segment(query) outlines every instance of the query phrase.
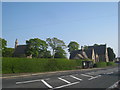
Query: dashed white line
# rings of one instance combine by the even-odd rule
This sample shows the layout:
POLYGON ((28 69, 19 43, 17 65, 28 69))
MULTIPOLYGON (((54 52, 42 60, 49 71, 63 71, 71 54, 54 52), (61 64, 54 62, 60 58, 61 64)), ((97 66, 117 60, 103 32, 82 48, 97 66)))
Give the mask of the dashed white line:
POLYGON ((67 83, 72 83, 62 78, 57 78, 67 83))
POLYGON ((95 79, 101 76, 102 75, 98 75, 98 76, 90 78, 91 79, 87 79, 90 80, 95 79))
POLYGON ((45 80, 40 80, 49 88, 54 88, 52 86, 48 84, 45 80))
POLYGON ((75 83, 71 83, 64 85, 53 88, 53 89, 57 89, 65 87, 72 85, 79 83, 81 82, 73 82, 75 83))
POLYGON ((83 76, 90 77, 94 77, 89 75, 84 74, 80 74, 83 76))
POLYGON ((69 76, 71 77, 78 80, 82 81, 83 80, 72 75, 69 76))

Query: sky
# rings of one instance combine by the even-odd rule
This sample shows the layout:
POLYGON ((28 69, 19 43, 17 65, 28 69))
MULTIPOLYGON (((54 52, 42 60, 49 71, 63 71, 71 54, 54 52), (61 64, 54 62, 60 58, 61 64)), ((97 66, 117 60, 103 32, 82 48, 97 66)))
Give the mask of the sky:
MULTIPOLYGON (((118 3, 116 2, 15 2, 3 2, 2 5, 2 38, 6 39, 7 41, 7 46, 12 48, 14 47, 16 38, 18 39, 18 43, 21 45, 26 43, 26 40, 28 40, 32 38, 39 38, 45 41, 47 37, 51 38, 56 37, 59 39, 64 41, 67 46, 71 41, 75 41, 79 43, 80 47, 85 45, 89 45, 90 46, 94 44, 107 44, 107 47, 112 47, 117 56, 118 54, 118 3)), ((68 56, 69 58, 69 53, 68 56)))

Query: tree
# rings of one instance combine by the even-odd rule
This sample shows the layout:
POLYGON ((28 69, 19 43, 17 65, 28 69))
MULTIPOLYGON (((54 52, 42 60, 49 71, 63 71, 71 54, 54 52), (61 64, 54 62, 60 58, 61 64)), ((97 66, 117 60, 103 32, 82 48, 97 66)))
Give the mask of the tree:
POLYGON ((34 57, 38 57, 40 52, 43 51, 41 52, 47 51, 48 45, 45 41, 37 38, 32 39, 26 41, 27 46, 26 53, 27 56, 32 55, 34 57))
POLYGON ((0 38, 0 44, 1 42, 0 47, 0 53, 2 53, 2 56, 5 57, 12 57, 14 52, 14 49, 13 48, 9 48, 5 47, 7 46, 7 41, 4 39, 0 38))
POLYGON ((84 50, 87 50, 88 48, 88 46, 84 45, 84 50))
POLYGON ((52 49, 53 57, 54 59, 56 49, 58 48, 56 47, 61 47, 62 49, 66 48, 66 47, 65 43, 61 40, 54 37, 52 38, 47 38, 46 41, 51 48, 52 49))
POLYGON ((73 41, 71 41, 68 46, 69 49, 68 50, 70 53, 75 50, 78 50, 79 48, 79 44, 77 42, 73 41))
POLYGON ((3 57, 13 57, 14 49, 15 48, 5 48, 3 53, 2 54, 3 57))
POLYGON ((94 46, 100 46, 98 44, 94 44, 94 46))
POLYGON ((47 50, 44 54, 44 58, 52 58, 51 53, 51 52, 47 50))
POLYGON ((66 54, 65 50, 60 47, 57 47, 56 49, 55 56, 53 57, 58 58, 66 58, 66 54))
MULTIPOLYGON (((4 39, 0 38, 0 53, 2 53, 2 54, 5 53, 5 49, 7 45, 7 41, 4 39)), ((0 57, 1 56, 3 55, 0 55, 0 57)))
POLYGON ((109 47, 107 48, 109 61, 113 61, 113 60, 115 57, 116 56, 112 48, 109 47))
POLYGON ((41 50, 39 53, 39 58, 51 58, 52 56, 51 57, 51 52, 47 50, 41 50))
POLYGON ((7 44, 7 41, 4 39, 0 38, 0 44, 2 41, 2 46, 0 46, 1 50, 2 49, 6 48, 7 44))

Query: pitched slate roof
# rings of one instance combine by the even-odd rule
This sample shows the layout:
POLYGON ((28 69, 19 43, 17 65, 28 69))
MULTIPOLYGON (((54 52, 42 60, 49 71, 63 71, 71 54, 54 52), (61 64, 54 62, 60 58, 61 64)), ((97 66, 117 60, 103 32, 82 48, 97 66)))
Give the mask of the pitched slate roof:
POLYGON ((96 46, 88 46, 88 50, 90 50, 94 49, 96 55, 96 53, 99 55, 105 55, 106 51, 106 45, 100 45, 96 46))
POLYGON ((88 58, 92 58, 92 47, 91 49, 87 48, 89 49, 85 50, 85 52, 88 57, 88 58))
POLYGON ((70 55, 70 59, 72 59, 81 51, 79 50, 75 50, 73 51, 72 51, 70 55))
POLYGON ((15 49, 14 55, 25 54, 26 45, 18 45, 15 49))
POLYGON ((72 52, 70 56, 70 59, 74 59, 72 58, 76 56, 76 55, 82 58, 83 57, 84 58, 88 58, 85 52, 81 50, 76 50, 72 52))
MULTIPOLYGON (((92 58, 92 50, 94 49, 95 54, 101 55, 105 55, 106 51, 106 44, 104 45, 92 46, 88 46, 88 49, 84 50, 88 58, 92 58)), ((76 50, 72 52, 70 56, 70 59, 72 59, 78 54, 79 54, 83 55, 81 54, 82 50, 76 50)), ((84 56, 85 56, 85 55, 84 54, 84 56)))

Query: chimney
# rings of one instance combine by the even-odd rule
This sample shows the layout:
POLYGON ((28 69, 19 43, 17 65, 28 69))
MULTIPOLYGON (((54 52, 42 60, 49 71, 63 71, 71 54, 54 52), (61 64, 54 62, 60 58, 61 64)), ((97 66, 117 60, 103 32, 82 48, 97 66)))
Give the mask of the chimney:
POLYGON ((82 45, 81 48, 82 52, 84 49, 84 47, 82 45))
POLYGON ((18 40, 16 38, 15 44, 15 48, 17 48, 18 44, 18 40))

